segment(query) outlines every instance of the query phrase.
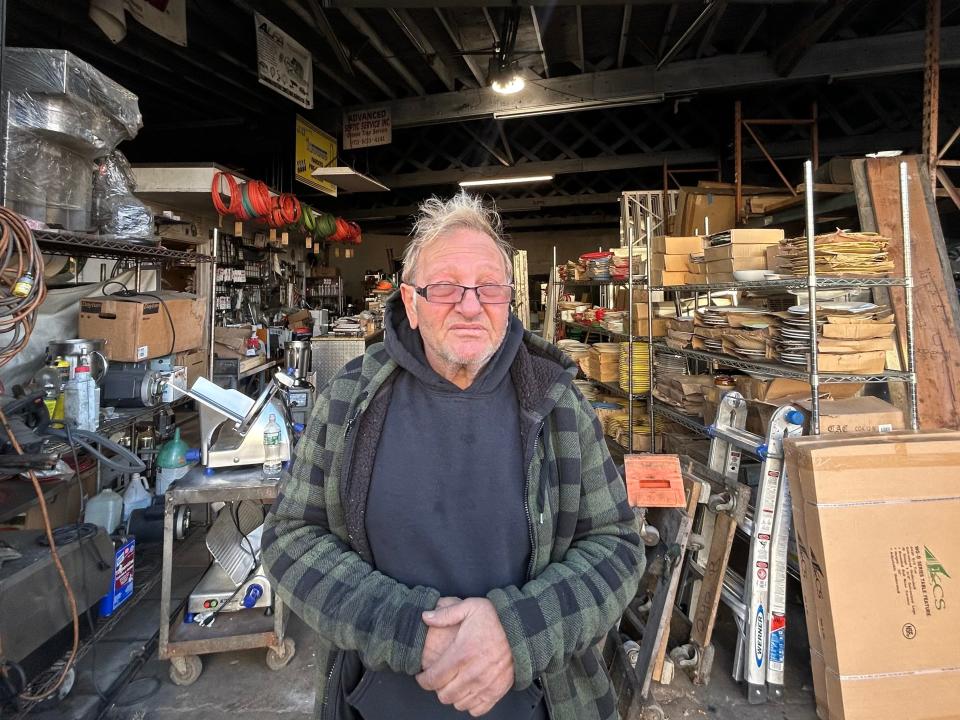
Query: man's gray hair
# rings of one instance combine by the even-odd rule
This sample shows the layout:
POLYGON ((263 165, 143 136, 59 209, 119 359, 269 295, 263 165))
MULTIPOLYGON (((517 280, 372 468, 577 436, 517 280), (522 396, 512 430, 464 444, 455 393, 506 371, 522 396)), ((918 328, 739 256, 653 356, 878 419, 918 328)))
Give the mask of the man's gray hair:
POLYGON ((513 281, 513 246, 504 238, 501 218, 494 207, 485 205, 481 197, 462 192, 446 200, 433 196, 420 204, 409 242, 402 252, 403 265, 402 280, 407 283, 415 282, 419 258, 426 247, 453 231, 460 229, 471 229, 484 234, 492 239, 503 258, 508 285, 513 281))

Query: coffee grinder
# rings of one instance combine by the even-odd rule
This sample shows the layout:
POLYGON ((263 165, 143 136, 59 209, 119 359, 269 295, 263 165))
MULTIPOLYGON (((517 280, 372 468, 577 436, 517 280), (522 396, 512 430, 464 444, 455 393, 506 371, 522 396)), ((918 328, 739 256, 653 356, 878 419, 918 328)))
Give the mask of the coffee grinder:
POLYGON ((313 407, 314 386, 308 379, 311 372, 312 362, 312 349, 310 340, 293 340, 285 343, 285 363, 288 369, 288 375, 292 377, 293 383, 285 389, 290 414, 292 422, 306 425, 313 407))

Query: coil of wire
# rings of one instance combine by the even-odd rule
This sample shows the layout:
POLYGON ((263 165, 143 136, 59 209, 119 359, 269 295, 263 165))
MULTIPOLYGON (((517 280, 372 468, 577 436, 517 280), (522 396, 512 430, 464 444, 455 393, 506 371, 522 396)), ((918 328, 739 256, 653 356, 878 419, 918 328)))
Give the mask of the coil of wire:
POLYGON ((2 264, 0 271, 0 367, 5 365, 26 346, 34 327, 38 309, 46 296, 46 287, 44 277, 44 260, 33 233, 20 216, 8 208, 0 206, 0 260, 2 264))

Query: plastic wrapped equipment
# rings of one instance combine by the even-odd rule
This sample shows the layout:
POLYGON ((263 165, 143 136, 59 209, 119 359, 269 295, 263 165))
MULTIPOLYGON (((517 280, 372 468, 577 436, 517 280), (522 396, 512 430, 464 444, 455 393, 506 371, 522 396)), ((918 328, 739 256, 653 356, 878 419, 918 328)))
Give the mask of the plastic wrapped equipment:
POLYGON ((142 123, 136 96, 66 50, 7 48, 5 58, 2 100, 7 107, 6 152, 2 165, 6 204, 22 214, 49 224, 75 230, 90 230, 94 159, 109 155, 121 141, 134 138, 142 123))
POLYGON ((93 184, 93 218, 97 231, 101 233, 126 237, 145 237, 153 235, 154 231, 152 212, 131 193, 135 188, 135 178, 129 163, 125 156, 118 150, 99 160, 93 184))

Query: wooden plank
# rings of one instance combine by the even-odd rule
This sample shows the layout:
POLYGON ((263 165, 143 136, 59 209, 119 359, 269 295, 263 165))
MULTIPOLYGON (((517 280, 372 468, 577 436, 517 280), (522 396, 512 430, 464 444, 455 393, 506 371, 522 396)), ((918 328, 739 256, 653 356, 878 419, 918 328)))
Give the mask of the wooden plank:
MULTIPOLYGON (((669 638, 669 632, 664 631, 654 658, 652 676, 653 681, 661 683, 669 638)), ((684 482, 687 498, 686 511, 692 525, 700 498, 701 485, 685 477, 684 482)), ((676 587, 667 607, 673 608, 676 587)), ((671 617, 667 617, 666 627, 669 628, 671 617)), ((673 616, 671 611, 668 616, 673 616)))
MULTIPOLYGON (((914 325, 919 421, 921 429, 960 428, 960 308, 954 286, 942 230, 930 189, 929 179, 918 155, 896 158, 873 158, 865 160, 866 174, 878 232, 891 238, 890 252, 895 264, 894 275, 903 275, 902 230, 899 185, 899 162, 904 161, 908 163, 914 280, 914 325)), ((901 337, 905 338, 904 291, 899 288, 891 288, 891 296, 901 337)))
POLYGON ((655 568, 659 565, 662 571, 647 574, 646 578, 652 587, 647 586, 651 599, 651 605, 644 631, 636 667, 640 698, 647 698, 652 680, 655 657, 667 634, 684 555, 693 519, 687 514, 686 508, 653 508, 648 511, 647 523, 655 526, 659 530, 661 540, 657 547, 648 551, 648 563, 655 568))

